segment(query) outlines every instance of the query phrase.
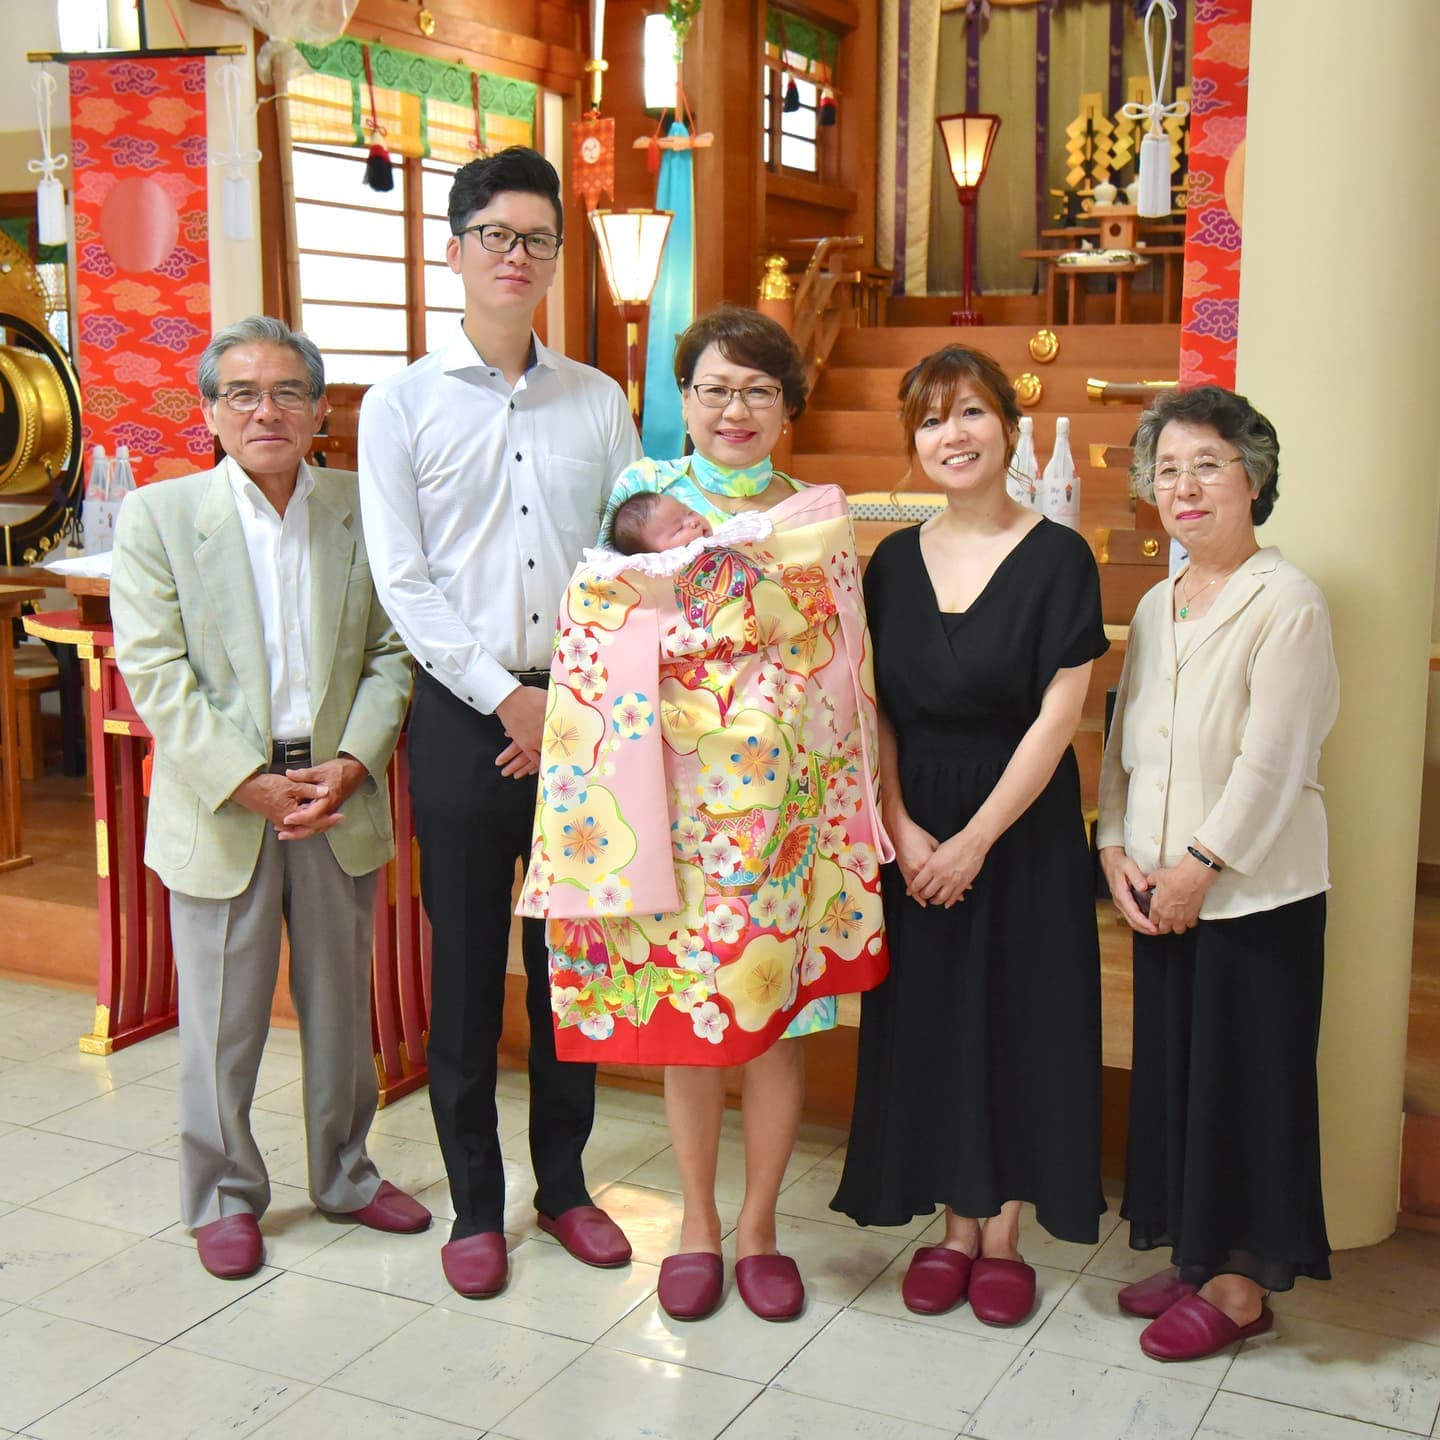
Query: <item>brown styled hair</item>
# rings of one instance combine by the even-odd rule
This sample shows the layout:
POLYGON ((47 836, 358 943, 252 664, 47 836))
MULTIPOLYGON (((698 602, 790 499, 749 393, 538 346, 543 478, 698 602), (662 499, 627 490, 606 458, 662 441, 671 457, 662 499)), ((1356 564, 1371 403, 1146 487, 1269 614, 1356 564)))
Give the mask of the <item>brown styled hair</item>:
POLYGON ((713 343, 727 360, 772 377, 781 385, 786 413, 791 420, 798 418, 805 410, 808 385, 801 356, 789 334, 775 321, 751 308, 725 303, 697 318, 677 340, 674 358, 674 375, 682 391, 690 387, 700 356, 713 343))
POLYGON ((959 345, 949 345, 926 357, 908 371, 902 380, 899 391, 900 419, 906 435, 907 454, 913 459, 915 452, 915 434, 926 417, 934 411, 947 416, 963 383, 969 382, 1004 423, 1008 436, 1006 464, 1012 459, 1021 415, 1012 384, 996 361, 986 353, 959 345))

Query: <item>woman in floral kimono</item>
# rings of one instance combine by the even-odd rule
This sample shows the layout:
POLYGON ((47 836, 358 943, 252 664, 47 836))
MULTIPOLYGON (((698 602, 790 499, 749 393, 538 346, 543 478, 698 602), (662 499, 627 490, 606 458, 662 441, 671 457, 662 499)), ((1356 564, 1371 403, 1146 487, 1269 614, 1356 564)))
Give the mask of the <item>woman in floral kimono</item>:
POLYGON ((698 320, 678 341, 675 366, 694 454, 676 462, 642 461, 620 477, 601 526, 605 541, 615 509, 637 491, 665 492, 705 517, 720 532, 680 549, 581 566, 562 606, 542 759, 536 838, 521 912, 548 917, 558 1054, 565 1059, 665 1066, 666 1109, 684 1197, 680 1252, 662 1263, 658 1299, 675 1319, 707 1316, 723 1296, 722 1226, 714 1197, 727 1066, 743 1065, 746 1192, 735 1233, 737 1286, 746 1305, 766 1319, 789 1319, 804 1306, 804 1286, 793 1260, 777 1253, 776 1204, 802 1113, 803 1051, 791 1038, 835 1025, 835 995, 872 988, 886 973, 877 864, 890 854, 875 809, 875 714, 854 543, 842 492, 832 486, 808 490, 771 468, 770 451, 806 401, 803 368, 792 341, 778 325, 750 310, 725 306, 698 320))

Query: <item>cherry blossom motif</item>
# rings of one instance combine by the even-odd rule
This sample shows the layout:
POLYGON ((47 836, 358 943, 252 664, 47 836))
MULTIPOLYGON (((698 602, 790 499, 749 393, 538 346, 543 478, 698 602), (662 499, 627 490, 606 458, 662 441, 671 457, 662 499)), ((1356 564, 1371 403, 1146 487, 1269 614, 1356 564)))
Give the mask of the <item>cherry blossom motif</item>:
POLYGON ((637 739, 644 735, 654 723, 654 709, 645 695, 631 692, 618 698, 612 707, 612 726, 617 735, 625 739, 637 739))
POLYGON ((585 786, 583 773, 578 767, 554 765, 548 768, 545 779, 545 802, 559 813, 565 813, 573 805, 582 805, 589 794, 585 786))
POLYGON ((766 745, 757 736, 749 736, 730 757, 730 764, 743 787, 754 782, 765 784, 774 782, 781 752, 779 746, 766 745))
POLYGON ((598 662, 599 648, 593 637, 586 630, 576 627, 568 627, 557 638, 556 647, 567 668, 582 668, 598 662))
POLYGON ((737 900, 722 902, 709 911, 705 917, 706 932, 712 944, 734 944, 745 930, 746 916, 742 903, 737 900))
POLYGON ((717 993, 717 978, 720 967, 720 963, 717 957, 709 951, 702 951, 688 961, 689 968, 699 971, 704 976, 710 995, 717 993))
POLYGON ((830 564, 832 576, 836 585, 847 592, 853 590, 857 576, 854 560, 848 552, 842 552, 831 557, 830 564))
POLYGON ((700 779, 699 786, 702 803, 714 807, 727 805, 730 799, 732 785, 731 778, 723 771, 706 768, 700 779))
POLYGON ((703 982, 689 984, 673 993, 673 1002, 681 1011, 691 1011, 708 1002, 711 991, 703 982))
POLYGON ((827 819, 836 820, 857 812, 860 807, 862 798, 859 787, 852 777, 843 775, 833 778, 827 789, 824 804, 824 813, 827 819))
POLYGON ((663 640, 663 648, 666 655, 673 658, 704 653, 709 643, 707 631, 700 627, 680 624, 667 631, 663 640))
POLYGON ((717 1045, 722 1042, 725 1030, 730 1022, 729 1016, 723 1012, 715 1001, 709 1000, 691 1011, 692 1027, 696 1036, 717 1045))
POLYGON ((848 852, 849 867, 867 883, 874 880, 878 872, 878 861, 873 847, 866 843, 861 842, 851 845, 848 852))
POLYGON ((693 968, 693 961, 696 956, 704 952, 705 944, 703 939, 688 929, 680 929, 667 942, 667 947, 676 958, 678 963, 688 968, 693 968))
POLYGON ((559 988, 552 988, 551 1003, 553 1013, 558 1017, 563 1018, 580 994, 579 987, 568 986, 559 988))
POLYGON ((581 1021, 578 1027, 581 1033, 591 1040, 602 1041, 610 1038, 614 1031, 615 1019, 613 1015, 608 1012, 590 1015, 581 1021))
POLYGON ((799 928, 805 913, 805 904, 803 898, 797 893, 792 893, 784 900, 781 911, 779 926, 780 931, 784 933, 792 933, 799 928))
POLYGON ((741 850, 728 835, 719 835, 701 842, 699 849, 702 866, 706 873, 718 878, 729 875, 737 869, 743 858, 741 850))
POLYGON ((609 876, 589 888, 587 896, 587 906, 598 914, 622 914, 634 909, 630 883, 619 876, 609 876))
POLYGON ((778 714, 781 723, 793 726, 803 713, 805 706, 805 689, 801 683, 793 681, 786 685, 777 702, 778 714))
POLYGON ((706 839, 708 832, 704 824, 696 817, 692 815, 681 819, 672 826, 674 846, 681 855, 692 856, 698 853, 701 843, 706 839))
POLYGON ((750 904, 750 914, 753 922, 761 926, 772 926, 777 924, 783 908, 783 894, 775 886, 767 885, 762 887, 750 904))
POLYGON ((597 663, 593 663, 577 667, 568 672, 567 683, 587 701, 598 701, 603 694, 608 678, 605 668, 597 663))
POLYGON ((610 843, 602 825, 591 816, 584 816, 571 823, 566 824, 562 829, 563 840, 562 847, 565 858, 572 860, 580 860, 593 865, 610 843))
POLYGON ((733 685, 739 674, 739 669, 732 661, 714 660, 707 666, 707 680, 718 690, 729 688, 733 685))
POLYGON ((807 949, 800 968, 800 976, 801 982, 807 985, 813 984, 821 978, 827 968, 825 955, 818 946, 807 949))
POLYGON ((758 678, 757 687, 762 695, 771 701, 775 701, 790 678, 789 672, 782 666, 773 662, 763 667, 758 678))

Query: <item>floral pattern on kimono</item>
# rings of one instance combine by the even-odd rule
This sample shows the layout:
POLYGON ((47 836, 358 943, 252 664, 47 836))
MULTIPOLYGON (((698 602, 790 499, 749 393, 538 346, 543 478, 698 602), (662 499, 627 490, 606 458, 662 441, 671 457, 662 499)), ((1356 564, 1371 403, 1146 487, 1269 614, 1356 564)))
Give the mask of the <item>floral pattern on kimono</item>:
POLYGON ((548 919, 552 1003, 560 1058, 640 1064, 739 1064, 765 1051, 810 1000, 874 988, 887 972, 878 865, 892 857, 876 804, 876 722, 873 683, 853 536, 842 491, 825 485, 803 490, 769 511, 772 535, 747 545, 706 549, 672 576, 576 570, 562 604, 544 727, 534 838, 519 913, 548 919))

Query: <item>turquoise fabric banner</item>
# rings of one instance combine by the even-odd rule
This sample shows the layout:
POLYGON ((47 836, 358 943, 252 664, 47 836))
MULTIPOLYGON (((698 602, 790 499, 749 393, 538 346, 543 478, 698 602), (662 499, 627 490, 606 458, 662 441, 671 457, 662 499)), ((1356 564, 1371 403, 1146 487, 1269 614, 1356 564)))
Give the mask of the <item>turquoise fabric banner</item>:
MULTIPOLYGON (((642 439, 645 455, 657 459, 674 459, 683 453, 684 429, 679 390, 673 379, 673 361, 676 339, 694 319, 694 246, 693 151, 686 149, 663 150, 657 185, 656 208, 674 212, 651 305, 645 376, 642 439)), ((688 129, 678 120, 670 126, 669 136, 688 136, 688 129)))

